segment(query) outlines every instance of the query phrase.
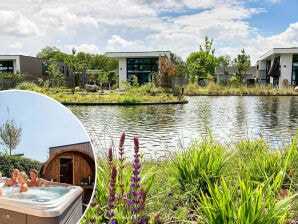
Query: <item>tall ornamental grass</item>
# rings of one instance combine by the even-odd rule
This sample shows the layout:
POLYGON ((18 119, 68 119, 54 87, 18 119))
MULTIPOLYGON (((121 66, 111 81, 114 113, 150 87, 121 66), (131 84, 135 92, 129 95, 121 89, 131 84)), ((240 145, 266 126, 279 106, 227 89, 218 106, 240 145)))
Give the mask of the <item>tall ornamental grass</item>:
POLYGON ((238 161, 239 165, 238 171, 236 168, 236 171, 241 172, 243 178, 245 177, 246 181, 251 181, 252 184, 262 182, 267 180, 271 176, 278 173, 281 170, 283 170, 285 161, 283 157, 283 153, 276 149, 272 150, 268 144, 261 138, 253 140, 247 139, 243 139, 235 144, 236 152, 235 157, 238 161))
POLYGON ((202 141, 193 141, 188 148, 177 153, 173 156, 172 161, 172 167, 173 174, 180 186, 181 191, 184 192, 203 191, 205 194, 209 191, 205 176, 208 176, 210 182, 215 183, 218 181, 223 173, 226 164, 228 160, 226 156, 226 148, 219 143, 218 143, 211 137, 209 138, 203 138, 202 141))
POLYGON ((297 196, 296 194, 289 197, 278 199, 278 190, 284 179, 284 172, 279 172, 275 176, 273 175, 264 182, 253 188, 249 186, 239 177, 238 182, 236 186, 230 186, 222 177, 220 183, 214 184, 208 181, 208 188, 211 195, 207 195, 202 191, 199 193, 196 206, 196 211, 200 216, 199 223, 206 223, 211 224, 215 223, 230 224, 279 224, 286 223, 290 216, 291 203, 293 198, 297 196))

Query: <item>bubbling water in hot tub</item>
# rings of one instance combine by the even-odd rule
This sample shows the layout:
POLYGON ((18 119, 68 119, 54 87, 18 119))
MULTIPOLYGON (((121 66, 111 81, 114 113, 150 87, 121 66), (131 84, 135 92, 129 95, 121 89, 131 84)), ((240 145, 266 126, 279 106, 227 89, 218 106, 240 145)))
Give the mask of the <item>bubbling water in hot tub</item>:
POLYGON ((82 188, 78 186, 71 186, 67 187, 61 186, 35 187, 29 187, 28 192, 19 192, 20 187, 9 187, 3 186, 4 181, 0 179, 0 186, 4 194, 0 198, 0 223, 36 224, 37 223, 57 224, 72 223, 77 223, 82 215, 82 188))
POLYGON ((24 192, 20 193, 19 191, 19 187, 2 187, 3 194, 3 198, 13 199, 17 199, 22 201, 33 202, 47 202, 53 200, 59 199, 60 198, 71 190, 71 187, 55 186, 49 186, 47 187, 30 187, 27 192, 24 192))

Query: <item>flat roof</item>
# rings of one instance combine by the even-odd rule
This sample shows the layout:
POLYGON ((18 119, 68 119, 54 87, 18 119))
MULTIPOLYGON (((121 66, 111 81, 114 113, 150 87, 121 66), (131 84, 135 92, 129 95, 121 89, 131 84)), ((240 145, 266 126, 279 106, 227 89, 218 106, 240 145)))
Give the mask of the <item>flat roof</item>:
POLYGON ((269 51, 260 57, 260 60, 265 60, 263 59, 271 58, 277 56, 281 54, 298 54, 298 47, 294 47, 290 48, 274 48, 269 51))
POLYGON ((108 57, 115 58, 133 58, 150 57, 156 57, 165 56, 170 57, 171 52, 169 51, 146 51, 142 52, 106 52, 106 56, 108 57))

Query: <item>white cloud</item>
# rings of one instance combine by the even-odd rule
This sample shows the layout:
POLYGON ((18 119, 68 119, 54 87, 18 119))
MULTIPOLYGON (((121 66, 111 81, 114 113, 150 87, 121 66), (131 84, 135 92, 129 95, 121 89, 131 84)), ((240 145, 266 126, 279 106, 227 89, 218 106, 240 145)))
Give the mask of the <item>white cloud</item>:
MULTIPOLYGON (((265 12, 265 8, 260 8, 259 0, 251 7, 245 6, 246 1, 238 0, 127 0, 94 1, 79 0, 15 0, 0 3, 0 26, 1 30, 0 39, 2 46, 1 52, 23 52, 34 55, 46 46, 57 46, 62 52, 70 53, 73 46, 79 51, 83 51, 91 53, 105 53, 105 51, 124 51, 169 50, 185 59, 190 53, 199 49, 199 45, 203 45, 205 36, 214 39, 214 46, 217 55, 224 55, 229 54, 233 59, 243 48, 250 55, 253 61, 274 47, 281 47, 298 46, 296 39, 298 26, 296 23, 291 24, 283 33, 269 37, 260 36, 257 29, 249 24, 250 19, 255 15, 265 12)), ((277 4, 279 0, 266 0, 277 4)))
POLYGON ((96 28, 98 25, 97 21, 93 18, 88 15, 82 16, 83 15, 78 15, 72 12, 66 7, 59 7, 57 8, 47 8, 43 9, 35 16, 40 22, 40 28, 44 30, 46 32, 54 32, 52 31, 59 32, 57 31, 64 33, 72 34, 78 31, 76 27, 84 26, 96 28))
POLYGON ((9 43, 9 48, 14 49, 21 49, 23 47, 22 43, 18 42, 14 42, 10 44, 9 43))
POLYGON ((250 50, 253 55, 257 55, 256 59, 257 59, 267 52, 273 48, 283 48, 298 47, 298 41, 296 37, 298 36, 298 21, 297 23, 291 24, 289 26, 285 31, 279 34, 268 37, 258 36, 254 39, 248 42, 247 45, 250 46, 250 50))
POLYGON ((111 39, 107 41, 108 45, 106 49, 108 51, 134 51, 145 50, 146 48, 144 42, 140 41, 132 41, 126 40, 123 38, 117 35, 113 35, 111 39))
POLYGON ((68 50, 69 48, 68 52, 72 52, 72 49, 75 48, 77 53, 80 52, 84 52, 92 54, 103 54, 103 52, 100 52, 99 47, 94 44, 83 44, 79 45, 67 45, 65 46, 68 50))
POLYGON ((1 20, 0 21, 0 25, 1 33, 4 34, 9 35, 14 34, 12 35, 22 36, 39 35, 38 29, 36 25, 29 18, 22 14, 23 13, 7 10, 3 10, 1 11, 0 12, 0 16, 1 20))
POLYGON ((273 4, 281 2, 281 0, 267 0, 271 3, 275 3, 273 4))
POLYGON ((287 42, 290 44, 295 43, 293 44, 297 44, 298 40, 297 41, 298 31, 298 22, 296 23, 290 24, 289 26, 284 33, 282 33, 279 35, 273 37, 277 37, 277 39, 286 41, 287 42))

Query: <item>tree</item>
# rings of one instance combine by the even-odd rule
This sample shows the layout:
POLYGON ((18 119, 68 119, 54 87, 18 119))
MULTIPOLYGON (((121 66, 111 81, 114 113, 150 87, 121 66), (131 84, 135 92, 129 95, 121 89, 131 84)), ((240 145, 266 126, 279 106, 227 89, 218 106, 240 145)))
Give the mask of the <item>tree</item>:
POLYGON ((109 59, 106 55, 102 55, 96 54, 97 55, 92 55, 89 65, 89 69, 97 70, 101 70, 107 72, 113 71, 117 69, 118 65, 118 61, 114 59, 110 58, 109 59))
POLYGON ((80 63, 75 55, 68 55, 68 56, 65 61, 65 62, 72 72, 73 74, 73 84, 76 86, 80 86, 80 77, 83 71, 84 65, 83 65, 80 63))
POLYGON ((205 42, 204 49, 200 44, 200 51, 194 52, 191 53, 188 57, 186 61, 190 81, 193 82, 196 80, 196 77, 200 79, 205 79, 209 78, 209 76, 215 77, 215 68, 217 65, 217 60, 214 54, 216 49, 212 49, 213 39, 209 40, 207 36, 205 38, 205 42))
POLYGON ((233 65, 237 68, 237 72, 236 75, 237 79, 241 82, 243 81, 246 75, 246 73, 249 69, 251 64, 250 57, 250 56, 246 54, 244 48, 241 52, 242 53, 237 55, 237 56, 238 57, 233 60, 233 65))
MULTIPOLYGON (((93 54, 83 52, 79 52, 73 47, 71 50, 71 54, 67 54, 60 51, 57 47, 53 46, 47 46, 41 50, 37 55, 37 57, 42 58, 48 61, 53 62, 64 62, 68 67, 73 74, 73 85, 77 86, 78 85, 84 84, 85 80, 81 83, 85 76, 83 75, 89 70, 97 70, 101 72, 105 72, 109 77, 110 83, 116 83, 115 75, 110 75, 117 69, 118 65, 118 61, 114 59, 109 58, 105 55, 93 54)), ((92 74, 92 79, 93 81, 98 79, 98 77, 95 77, 95 74, 92 74)))
POLYGON ((41 50, 37 55, 38 58, 41 58, 49 60, 53 59, 54 55, 58 52, 60 52, 60 51, 57 47, 53 46, 54 47, 48 46, 47 46, 41 50))
POLYGON ((161 57, 159 61, 160 65, 160 72, 155 74, 154 76, 154 80, 156 84, 161 86, 164 87, 171 87, 172 83, 172 77, 176 76, 177 72, 177 65, 171 62, 171 60, 166 57, 161 57))
POLYGON ((58 64, 55 63, 55 62, 51 62, 46 72, 49 76, 52 87, 62 87, 60 86, 64 85, 64 76, 62 72, 58 69, 58 64))
POLYGON ((17 127, 15 123, 14 119, 9 119, 1 126, 0 127, 0 136, 4 144, 9 150, 10 156, 12 153, 12 152, 17 146, 20 142, 21 140, 21 136, 22 128, 17 127))

